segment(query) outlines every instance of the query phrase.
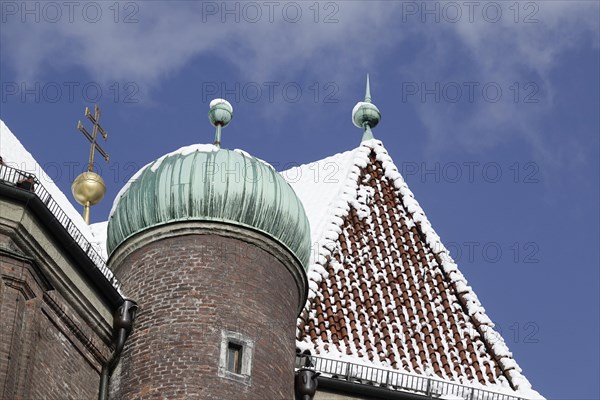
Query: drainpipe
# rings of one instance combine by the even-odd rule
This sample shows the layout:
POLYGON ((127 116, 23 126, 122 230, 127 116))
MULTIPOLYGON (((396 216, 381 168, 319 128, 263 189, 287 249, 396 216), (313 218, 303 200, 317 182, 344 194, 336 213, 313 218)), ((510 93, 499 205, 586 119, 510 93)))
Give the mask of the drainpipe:
POLYGON ((116 311, 113 320, 113 337, 115 341, 115 350, 110 358, 102 367, 98 400, 108 400, 108 391, 110 378, 119 360, 126 341, 133 328, 133 323, 135 319, 138 307, 136 302, 126 299, 122 305, 116 311))
POLYGON ((317 379, 320 373, 308 368, 302 368, 297 371, 295 382, 295 388, 297 395, 296 399, 301 400, 313 400, 315 394, 317 389, 318 383, 317 379))

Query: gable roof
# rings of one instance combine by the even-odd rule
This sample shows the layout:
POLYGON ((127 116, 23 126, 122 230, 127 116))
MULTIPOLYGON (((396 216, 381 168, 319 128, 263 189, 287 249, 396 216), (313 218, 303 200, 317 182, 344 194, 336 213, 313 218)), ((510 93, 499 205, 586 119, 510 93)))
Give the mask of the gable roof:
POLYGON ((297 347, 325 357, 345 359, 355 363, 386 367, 405 372, 496 389, 512 389, 527 397, 540 397, 523 375, 502 337, 497 333, 475 294, 457 267, 380 141, 368 140, 354 150, 282 172, 304 203, 311 225, 313 248, 308 274, 310 287, 306 306, 298 320, 297 347), (327 179, 327 169, 338 172, 334 179, 327 179))

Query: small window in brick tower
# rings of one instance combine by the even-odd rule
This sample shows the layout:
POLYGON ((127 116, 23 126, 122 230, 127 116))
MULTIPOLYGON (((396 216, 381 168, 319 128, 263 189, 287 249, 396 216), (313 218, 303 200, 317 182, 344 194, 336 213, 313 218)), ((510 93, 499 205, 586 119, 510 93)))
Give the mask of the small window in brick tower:
POLYGON ((238 332, 223 330, 221 334, 220 350, 218 364, 218 376, 227 379, 233 380, 246 385, 251 385, 252 377, 252 370, 255 341, 252 337, 238 332))
POLYGON ((227 359, 227 367, 228 371, 238 374, 241 374, 242 370, 242 359, 243 346, 240 344, 232 342, 228 342, 227 359))

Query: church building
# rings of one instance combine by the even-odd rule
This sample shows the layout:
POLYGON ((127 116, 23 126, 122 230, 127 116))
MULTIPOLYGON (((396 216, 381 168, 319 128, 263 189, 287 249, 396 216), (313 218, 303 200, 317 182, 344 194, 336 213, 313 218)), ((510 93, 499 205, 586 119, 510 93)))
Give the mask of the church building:
POLYGON ((94 126, 91 134, 79 123, 79 129, 91 141, 90 168, 73 182, 73 196, 85 208, 83 217, 47 175, 11 130, 0 120, 0 399, 113 400, 154 399, 308 400, 369 399, 524 400, 541 399, 522 372, 509 349, 428 220, 381 141, 372 133, 382 116, 373 103, 367 79, 366 97, 352 110, 352 121, 363 133, 359 146, 316 162, 281 171, 244 151, 221 148, 221 133, 232 121, 233 107, 222 98, 210 102, 209 120, 216 130, 213 144, 192 144, 158 158, 139 170, 118 193, 107 221, 89 225, 90 210, 107 192, 101 177, 92 171, 94 152, 109 157, 96 143, 98 133, 104 136, 98 108, 85 114, 94 126), (333 165, 342 179, 327 179, 333 165))

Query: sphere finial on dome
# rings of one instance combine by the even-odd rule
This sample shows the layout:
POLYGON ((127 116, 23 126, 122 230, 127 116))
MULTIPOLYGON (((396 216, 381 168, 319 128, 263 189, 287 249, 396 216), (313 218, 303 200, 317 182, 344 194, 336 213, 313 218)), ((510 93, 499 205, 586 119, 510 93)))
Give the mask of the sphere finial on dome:
POLYGON ((84 220, 88 225, 90 222, 90 207, 100 202, 106 193, 106 186, 101 176, 92 171, 86 171, 79 175, 74 181, 71 188, 73 195, 78 203, 84 206, 84 211, 83 216, 84 220))
POLYGON ((364 129, 362 141, 373 139, 373 134, 370 128, 374 128, 381 121, 381 114, 378 108, 371 102, 370 85, 369 75, 367 73, 365 100, 362 102, 358 102, 354 107, 352 113, 352 119, 355 126, 364 129))
POLYGON ((225 127, 231 122, 233 115, 233 108, 231 104, 227 101, 223 99, 218 99, 211 100, 210 105, 210 109, 208 115, 210 121, 212 125, 216 127, 216 131, 214 144, 220 148, 221 129, 225 127))

